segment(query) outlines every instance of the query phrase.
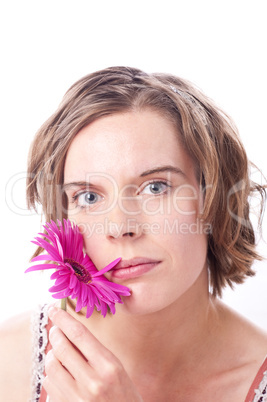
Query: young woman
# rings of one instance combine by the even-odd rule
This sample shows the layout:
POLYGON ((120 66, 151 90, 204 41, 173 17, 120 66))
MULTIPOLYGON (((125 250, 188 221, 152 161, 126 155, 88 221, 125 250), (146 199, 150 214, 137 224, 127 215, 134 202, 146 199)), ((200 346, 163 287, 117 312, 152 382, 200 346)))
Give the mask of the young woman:
POLYGON ((68 301, 67 312, 54 307, 43 306, 37 315, 27 314, 4 324, 1 331, 1 376, 0 399, 4 401, 45 401, 47 394, 50 401, 114 401, 249 402, 266 400, 267 376, 267 334, 222 304, 220 297, 225 286, 240 283, 254 274, 251 267, 254 260, 260 258, 255 249, 254 231, 250 222, 248 197, 259 191, 264 203, 264 188, 251 182, 249 176, 250 165, 236 129, 230 119, 205 96, 188 82, 167 74, 148 74, 133 68, 113 67, 88 75, 72 86, 66 94, 59 108, 37 133, 30 152, 28 194, 29 206, 41 203, 47 221, 69 218, 82 229, 84 248, 99 270, 118 257, 123 258, 116 267, 105 274, 110 281, 128 287, 131 292, 116 308, 116 314, 102 317, 96 310, 88 320, 84 312, 77 314, 73 302, 68 301), (32 338, 37 337, 37 347, 32 355, 32 338), (39 333, 32 335, 32 327, 39 333), (43 364, 46 353, 45 374, 43 364))

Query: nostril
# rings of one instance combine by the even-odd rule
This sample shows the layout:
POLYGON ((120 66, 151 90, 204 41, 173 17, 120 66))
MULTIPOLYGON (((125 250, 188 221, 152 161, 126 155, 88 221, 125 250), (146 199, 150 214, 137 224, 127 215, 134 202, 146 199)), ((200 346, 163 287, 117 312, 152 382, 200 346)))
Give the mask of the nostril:
POLYGON ((134 233, 132 232, 126 232, 128 233, 124 233, 123 236, 127 236, 132 237, 134 236, 134 233))

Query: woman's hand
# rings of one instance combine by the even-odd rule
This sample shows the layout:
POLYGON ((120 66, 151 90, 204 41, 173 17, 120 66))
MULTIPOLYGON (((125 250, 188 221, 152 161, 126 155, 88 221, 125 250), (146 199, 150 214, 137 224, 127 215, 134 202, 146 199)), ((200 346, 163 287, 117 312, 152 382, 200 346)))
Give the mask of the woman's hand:
POLYGON ((49 311, 49 316, 55 325, 50 332, 50 341, 53 349, 47 355, 45 369, 47 375, 44 380, 43 385, 52 402, 105 401, 114 401, 140 402, 142 399, 119 360, 94 337, 86 327, 64 311, 59 309, 54 308, 49 311))

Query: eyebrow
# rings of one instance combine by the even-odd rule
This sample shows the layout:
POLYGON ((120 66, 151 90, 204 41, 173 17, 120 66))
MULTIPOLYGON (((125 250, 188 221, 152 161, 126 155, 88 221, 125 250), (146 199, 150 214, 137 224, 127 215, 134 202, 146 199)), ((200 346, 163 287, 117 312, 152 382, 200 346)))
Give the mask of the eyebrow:
MULTIPOLYGON (((157 167, 152 169, 147 170, 140 174, 140 177, 143 177, 157 173, 168 172, 173 172, 173 173, 185 175, 182 170, 176 167, 170 165, 166 165, 166 166, 157 167)), ((90 183, 87 181, 78 181, 76 182, 72 182, 64 184, 63 185, 63 190, 65 191, 70 188, 73 187, 83 187, 88 188, 90 187, 90 183)))
POLYGON ((75 187, 89 187, 89 182, 83 181, 78 181, 76 182, 72 182, 64 184, 63 185, 63 189, 65 192, 68 188, 75 187))
POLYGON ((146 171, 141 174, 140 177, 142 177, 150 175, 155 173, 168 172, 173 172, 173 173, 185 175, 182 170, 176 167, 170 165, 166 165, 166 166, 157 167, 146 171))

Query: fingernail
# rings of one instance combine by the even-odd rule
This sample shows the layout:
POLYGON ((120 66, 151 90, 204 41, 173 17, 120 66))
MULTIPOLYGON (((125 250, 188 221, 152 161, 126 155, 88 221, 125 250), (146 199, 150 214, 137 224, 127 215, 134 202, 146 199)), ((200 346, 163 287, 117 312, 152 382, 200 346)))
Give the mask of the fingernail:
POLYGON ((52 346, 54 345, 52 344, 56 341, 55 340, 56 335, 54 335, 55 329, 56 331, 57 326, 54 325, 54 327, 53 325, 49 331, 49 341, 50 341, 52 346))
POLYGON ((59 309, 53 306, 52 306, 50 307, 49 307, 48 311, 48 315, 51 320, 53 320, 54 315, 55 315, 58 310, 59 309))
POLYGON ((56 327, 54 324, 49 331, 49 335, 50 335, 55 331, 56 327))

